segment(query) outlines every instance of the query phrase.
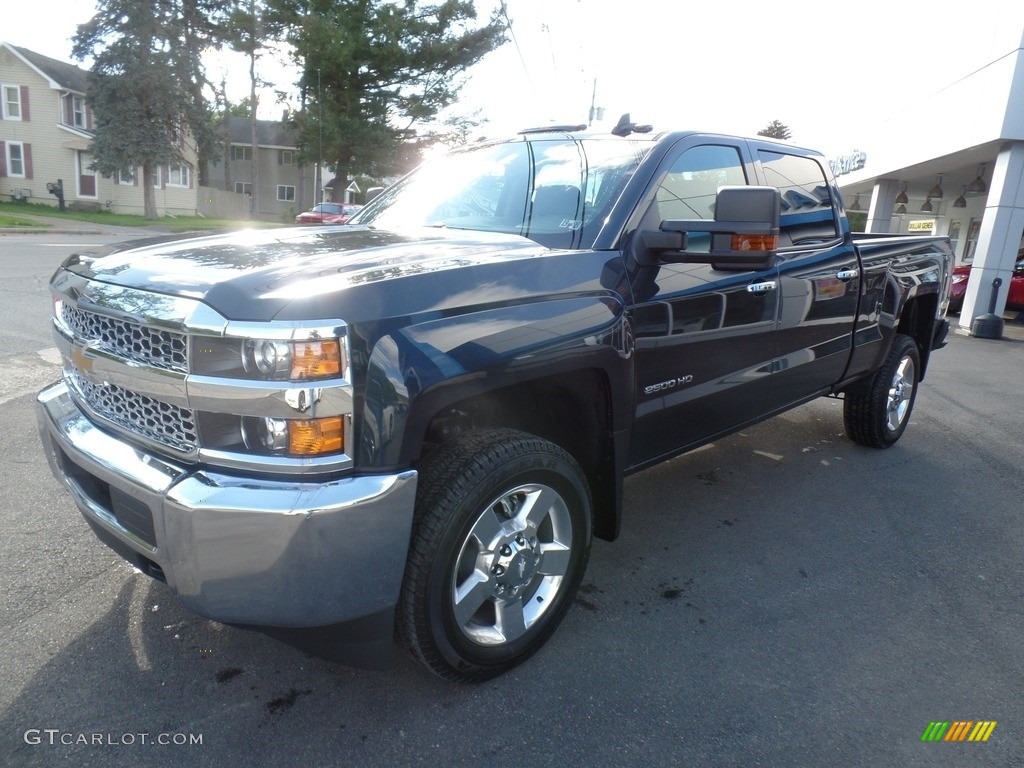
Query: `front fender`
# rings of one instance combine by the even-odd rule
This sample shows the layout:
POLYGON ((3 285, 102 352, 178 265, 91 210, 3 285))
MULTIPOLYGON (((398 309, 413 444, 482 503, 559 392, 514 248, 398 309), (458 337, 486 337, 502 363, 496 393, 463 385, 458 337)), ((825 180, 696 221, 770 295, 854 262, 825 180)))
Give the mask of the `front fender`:
POLYGON ((612 292, 603 294, 550 299, 468 313, 406 326, 377 340, 369 357, 362 417, 358 426, 358 467, 406 467, 418 456, 431 419, 442 410, 464 400, 527 381, 589 369, 603 370, 610 385, 614 418, 626 420, 632 396, 632 339, 622 298, 612 292))

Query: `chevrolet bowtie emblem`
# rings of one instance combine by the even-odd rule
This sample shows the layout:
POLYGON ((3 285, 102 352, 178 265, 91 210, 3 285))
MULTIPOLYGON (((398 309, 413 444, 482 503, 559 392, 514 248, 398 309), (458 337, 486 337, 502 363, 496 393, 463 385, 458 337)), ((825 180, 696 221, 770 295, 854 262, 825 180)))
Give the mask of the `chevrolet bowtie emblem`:
POLYGON ((75 368, 86 373, 92 372, 93 362, 93 358, 87 353, 88 347, 80 347, 76 345, 71 348, 71 359, 75 368))

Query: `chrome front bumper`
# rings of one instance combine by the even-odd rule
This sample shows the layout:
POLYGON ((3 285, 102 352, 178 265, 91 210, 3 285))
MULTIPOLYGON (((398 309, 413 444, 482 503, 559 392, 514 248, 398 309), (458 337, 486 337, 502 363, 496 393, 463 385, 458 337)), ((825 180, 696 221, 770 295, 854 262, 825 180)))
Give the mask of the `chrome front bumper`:
POLYGON ((54 474, 68 488, 85 518, 106 542, 139 568, 165 580, 192 611, 224 623, 291 628, 325 627, 391 611, 397 602, 407 556, 416 488, 416 472, 303 482, 301 478, 274 480, 176 464, 133 446, 94 426, 75 405, 62 382, 39 393, 37 415, 47 456, 54 474))

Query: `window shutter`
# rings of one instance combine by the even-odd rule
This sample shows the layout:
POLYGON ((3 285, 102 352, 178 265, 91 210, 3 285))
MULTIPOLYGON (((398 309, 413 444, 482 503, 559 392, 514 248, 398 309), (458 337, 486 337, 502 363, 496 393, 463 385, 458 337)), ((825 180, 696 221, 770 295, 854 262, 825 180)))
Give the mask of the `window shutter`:
POLYGON ((7 176, 6 167, 6 149, 4 141, 0 140, 0 178, 7 176))
POLYGON ((28 86, 22 85, 20 88, 21 110, 22 114, 21 119, 25 122, 30 121, 29 94, 29 90, 28 86))
POLYGON ((32 155, 31 150, 31 144, 26 143, 22 145, 23 153, 23 162, 25 175, 26 179, 32 179, 33 177, 32 155))
POLYGON ((279 150, 278 151, 278 165, 283 165, 283 151, 279 150))

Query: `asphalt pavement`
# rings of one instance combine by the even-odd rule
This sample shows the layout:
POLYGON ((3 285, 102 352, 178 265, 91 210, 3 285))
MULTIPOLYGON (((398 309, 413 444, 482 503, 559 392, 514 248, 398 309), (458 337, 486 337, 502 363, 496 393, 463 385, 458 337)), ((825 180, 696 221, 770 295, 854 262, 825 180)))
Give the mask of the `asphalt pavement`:
POLYGON ((32 368, 16 381, 4 373, 0 416, 0 648, 0 765, 5 766, 567 766, 781 766, 1018 767, 1024 754, 1024 594, 1020 386, 1024 368, 1024 327, 1008 323, 1002 340, 974 339, 955 332, 933 358, 905 437, 886 452, 862 448, 845 440, 839 401, 819 400, 627 480, 623 534, 616 543, 596 542, 577 603, 549 644, 521 668, 479 686, 458 686, 433 678, 398 651, 392 670, 358 671, 310 657, 261 636, 204 620, 183 609, 168 588, 132 570, 98 542, 47 469, 36 433, 32 392, 58 372, 47 351, 45 278, 63 254, 58 247, 24 238, 0 239, 0 282, 10 301, 0 303, 0 334, 6 371, 31 358, 32 368), (996 721, 987 742, 921 741, 931 722, 996 721))

